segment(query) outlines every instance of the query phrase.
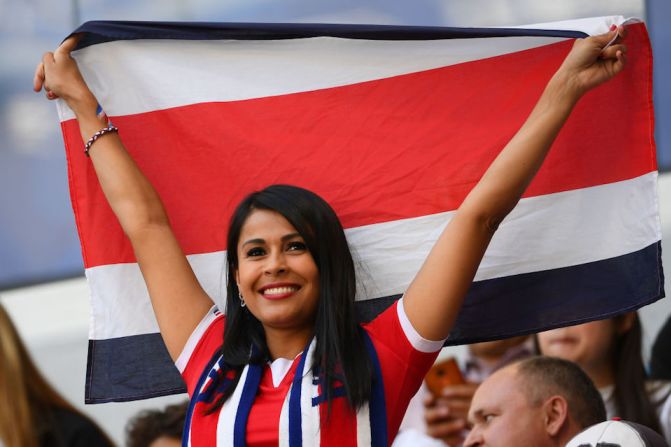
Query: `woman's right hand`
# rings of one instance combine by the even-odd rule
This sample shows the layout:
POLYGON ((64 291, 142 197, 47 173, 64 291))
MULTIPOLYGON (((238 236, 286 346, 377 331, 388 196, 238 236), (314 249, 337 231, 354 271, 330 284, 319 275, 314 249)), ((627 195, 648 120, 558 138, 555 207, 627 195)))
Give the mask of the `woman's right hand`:
POLYGON ((560 78, 570 89, 575 91, 580 96, 589 90, 613 78, 625 68, 627 47, 622 43, 627 35, 624 26, 613 26, 610 32, 582 39, 576 39, 572 49, 565 59, 555 76, 560 78))
POLYGON ((47 98, 51 100, 61 97, 77 115, 88 112, 96 113, 97 101, 84 80, 75 61, 70 54, 78 43, 80 36, 74 35, 65 40, 54 52, 48 52, 43 55, 42 61, 37 65, 34 78, 34 91, 39 92, 44 88, 47 98))

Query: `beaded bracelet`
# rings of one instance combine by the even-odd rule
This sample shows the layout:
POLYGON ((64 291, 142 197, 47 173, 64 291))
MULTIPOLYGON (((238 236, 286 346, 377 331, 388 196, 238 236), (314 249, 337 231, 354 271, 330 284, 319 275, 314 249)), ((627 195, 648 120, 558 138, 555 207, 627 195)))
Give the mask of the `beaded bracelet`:
POLYGON ((94 142, 100 137, 108 133, 118 132, 118 128, 110 124, 108 126, 98 131, 89 139, 85 145, 85 149, 84 151, 86 156, 89 157, 89 151, 94 142))

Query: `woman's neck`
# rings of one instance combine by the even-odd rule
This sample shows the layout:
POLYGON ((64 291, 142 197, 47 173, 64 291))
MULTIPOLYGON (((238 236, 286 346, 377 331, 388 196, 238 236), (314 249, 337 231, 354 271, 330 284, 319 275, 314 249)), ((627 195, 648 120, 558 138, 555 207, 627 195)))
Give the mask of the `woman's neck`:
POLYGON ((272 360, 279 358, 293 359, 304 350, 312 338, 314 333, 314 328, 310 327, 306 328, 288 329, 277 329, 265 327, 266 342, 272 360))
POLYGON ((597 388, 599 389, 615 384, 615 377, 613 371, 611 367, 607 365, 602 366, 596 366, 589 368, 585 368, 585 371, 590 378, 594 383, 597 388))

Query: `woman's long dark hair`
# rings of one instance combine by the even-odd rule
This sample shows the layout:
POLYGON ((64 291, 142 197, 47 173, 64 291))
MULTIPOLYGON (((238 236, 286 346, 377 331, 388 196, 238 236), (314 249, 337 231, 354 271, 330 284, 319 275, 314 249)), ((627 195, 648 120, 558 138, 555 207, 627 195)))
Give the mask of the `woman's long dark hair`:
MULTIPOLYGON (((647 378, 642 359, 641 346, 641 325, 637 314, 635 314, 631 328, 617 337, 615 344, 613 359, 614 363, 615 381, 613 393, 618 416, 630 421, 636 422, 649 427, 662 434, 660 423, 645 386, 647 378)), ((626 314, 615 318, 614 324, 619 327, 626 314)))
POLYGON ((225 331, 222 351, 227 368, 235 371, 235 380, 215 402, 209 411, 217 411, 234 391, 243 368, 247 363, 264 364, 270 359, 263 326, 247 309, 240 306, 239 293, 236 281, 236 272, 238 265, 237 249, 241 230, 248 216, 255 210, 272 210, 284 216, 296 229, 303 238, 319 270, 319 294, 315 326, 316 346, 313 359, 305 359, 312 362, 313 371, 318 371, 330 413, 335 380, 344 384, 349 405, 355 409, 370 400, 371 391, 372 367, 358 326, 354 304, 356 285, 354 263, 342 226, 333 209, 319 196, 305 189, 287 185, 274 185, 248 195, 238 206, 231 219, 227 240, 227 261, 228 269, 225 331), (256 355, 250 356, 250 346, 255 346, 256 355))

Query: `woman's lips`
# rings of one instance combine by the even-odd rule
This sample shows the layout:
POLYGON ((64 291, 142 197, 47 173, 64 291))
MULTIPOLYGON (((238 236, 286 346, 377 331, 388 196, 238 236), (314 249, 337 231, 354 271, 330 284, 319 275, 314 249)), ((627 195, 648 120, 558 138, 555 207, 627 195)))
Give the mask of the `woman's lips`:
POLYGON ((281 285, 272 285, 264 287, 260 291, 264 298, 274 300, 286 298, 291 296, 300 289, 300 286, 294 285, 281 285))

